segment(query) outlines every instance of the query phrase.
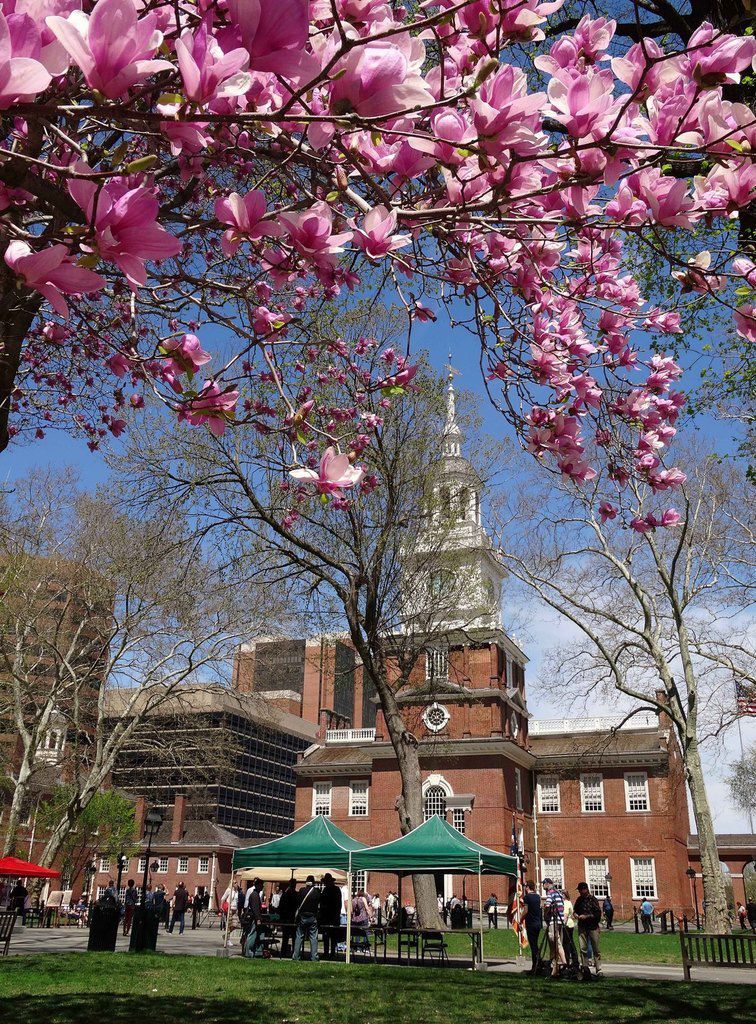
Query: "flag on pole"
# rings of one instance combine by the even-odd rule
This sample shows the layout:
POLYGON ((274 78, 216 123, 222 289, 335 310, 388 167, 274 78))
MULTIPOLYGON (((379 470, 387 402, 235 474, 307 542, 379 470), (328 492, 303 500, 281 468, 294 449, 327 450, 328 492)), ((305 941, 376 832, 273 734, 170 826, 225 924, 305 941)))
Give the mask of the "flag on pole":
POLYGON ((521 858, 524 852, 524 836, 522 828, 518 837, 514 818, 513 817, 512 830, 512 839, 510 849, 511 855, 517 858, 517 871, 516 884, 512 901, 509 910, 509 919, 518 941, 518 949, 520 953, 529 945, 524 922, 525 916, 525 909, 523 885, 522 881, 521 858))
POLYGON ((756 687, 752 686, 747 686, 738 681, 736 684, 736 707, 740 715, 747 716, 756 716, 756 687))

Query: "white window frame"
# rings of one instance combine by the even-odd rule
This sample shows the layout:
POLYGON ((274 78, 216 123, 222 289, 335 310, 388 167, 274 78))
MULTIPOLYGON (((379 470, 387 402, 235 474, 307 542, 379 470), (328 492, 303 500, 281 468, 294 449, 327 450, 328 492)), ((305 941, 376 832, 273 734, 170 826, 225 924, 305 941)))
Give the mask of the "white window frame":
POLYGON ((210 857, 205 855, 198 857, 198 874, 208 874, 210 869, 210 857))
POLYGON ((652 902, 658 900, 658 890, 654 857, 631 857, 630 862, 633 898, 635 900, 643 900, 647 899, 652 902), (638 861, 650 862, 654 893, 653 895, 639 894, 637 878, 636 867, 638 861))
POLYGON ((608 857, 590 857, 586 856, 584 859, 584 865, 585 879, 588 884, 593 895, 600 899, 604 898, 611 895, 610 885, 605 876, 609 873, 609 861, 608 857), (603 869, 598 880, 592 873, 590 869, 590 862, 603 862, 603 869))
POLYGON ((352 896, 356 896, 359 891, 363 891, 368 892, 367 884, 368 880, 368 874, 366 870, 360 870, 352 872, 352 896))
POLYGON ((604 787, 604 778, 602 774, 594 772, 581 774, 580 779, 581 803, 581 809, 583 813, 592 814, 598 814, 605 813, 606 805, 604 787), (601 809, 594 808, 588 809, 586 806, 586 792, 585 788, 586 780, 599 780, 599 784, 601 801, 601 809))
POLYGON ((330 817, 332 812, 332 804, 333 786, 331 782, 315 781, 313 784, 312 809, 312 816, 313 818, 319 815, 323 816, 330 817))
POLYGON ((104 895, 107 887, 103 885, 97 885, 97 900, 101 899, 104 895))
POLYGON ((466 825, 465 808, 454 808, 452 812, 452 824, 455 829, 463 835, 466 834, 466 825))
POLYGON ((349 784, 349 816, 360 817, 367 817, 369 814, 369 780, 352 780, 349 784), (356 795, 356 786, 360 791, 360 798, 363 794, 364 789, 364 801, 355 799, 356 795))
POLYGON ((169 870, 169 858, 166 856, 162 856, 158 858, 158 863, 157 874, 167 874, 169 870))
POLYGON ((448 794, 443 786, 439 784, 433 784, 427 788, 423 796, 423 806, 424 820, 430 820, 428 819, 437 814, 445 820, 448 809, 447 802, 448 794), (429 807, 429 797, 432 793, 433 799, 433 805, 429 807), (439 809, 434 809, 437 804, 439 809), (440 812, 443 806, 443 813, 440 812))
POLYGON ((537 784, 538 806, 538 813, 543 814, 557 814, 561 812, 561 797, 559 776, 553 775, 546 775, 544 776, 539 776, 537 784), (556 788, 556 807, 545 808, 543 801, 543 788, 545 784, 553 784, 556 788))
POLYGON ((188 873, 189 867, 189 860, 188 856, 179 856, 177 860, 177 874, 184 874, 188 873))
POLYGON ((624 775, 626 806, 626 811, 631 814, 646 813, 650 813, 650 796, 647 771, 639 771, 637 772, 626 772, 624 775), (645 792, 645 808, 631 807, 630 778, 642 778, 645 792))
POLYGON ((99 857, 99 869, 100 873, 105 874, 109 874, 110 870, 110 859, 106 857, 99 857))
POLYGON ((426 679, 446 681, 449 677, 449 651, 448 647, 437 647, 426 650, 426 679))
POLYGON ((147 856, 140 856, 138 862, 138 874, 143 875, 147 865, 147 856))
POLYGON ((523 800, 522 777, 522 773, 520 768, 516 767, 514 769, 515 799, 516 810, 523 810, 523 800))
POLYGON ((560 889, 565 888, 564 881, 564 857, 551 857, 549 858, 541 858, 541 880, 550 877, 560 889), (558 864, 558 869, 553 866, 558 864))

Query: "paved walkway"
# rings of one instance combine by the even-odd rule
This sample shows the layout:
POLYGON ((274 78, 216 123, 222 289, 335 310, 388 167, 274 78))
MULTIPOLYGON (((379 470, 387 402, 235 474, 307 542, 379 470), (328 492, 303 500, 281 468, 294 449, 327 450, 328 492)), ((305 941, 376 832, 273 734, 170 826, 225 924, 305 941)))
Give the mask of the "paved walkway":
MULTIPOLYGON (((52 929, 16 928, 12 936, 9 953, 19 955, 42 953, 66 953, 87 951, 88 930, 74 927, 61 927, 52 929)), ((203 927, 193 931, 187 929, 182 936, 176 930, 172 935, 161 929, 158 938, 158 952, 172 955, 217 956, 223 951, 219 929, 203 927)), ((682 967, 677 965, 606 963, 604 969, 607 978, 626 977, 660 981, 682 981, 682 967)), ((756 969, 739 969, 693 968, 693 980, 756 985, 756 969)), ((487 970, 499 973, 523 973, 530 959, 523 958, 519 961, 491 961, 487 970)), ((116 951, 127 952, 129 940, 119 932, 116 951)), ((451 962, 461 967, 468 967, 469 959, 451 962)), ((239 956, 239 947, 237 943, 229 951, 230 955, 239 956)))

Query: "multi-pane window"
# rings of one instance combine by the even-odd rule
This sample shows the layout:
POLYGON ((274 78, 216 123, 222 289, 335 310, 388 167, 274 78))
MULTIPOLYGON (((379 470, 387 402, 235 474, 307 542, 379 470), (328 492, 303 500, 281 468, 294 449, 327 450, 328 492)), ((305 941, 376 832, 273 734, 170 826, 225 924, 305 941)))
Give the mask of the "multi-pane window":
POLYGON ((582 808, 583 812, 604 812, 603 777, 599 774, 581 775, 581 786, 582 808))
POLYGON ((178 857, 177 872, 180 873, 188 873, 189 863, 189 858, 184 856, 178 857))
POLYGON ((140 856, 138 863, 138 873, 143 874, 146 868, 147 862, 147 858, 144 856, 140 856))
POLYGON ((559 782, 556 777, 551 777, 541 776, 538 782, 538 802, 539 812, 544 813, 560 813, 560 793, 559 782))
POLYGON ((515 805, 518 810, 523 810, 522 787, 522 777, 520 768, 515 768, 514 771, 515 795, 515 805))
POLYGON ((586 874, 586 880, 593 895, 598 899, 602 899, 609 895, 609 889, 606 877, 608 873, 608 858, 585 858, 586 874))
POLYGON ((438 815, 445 819, 447 810, 446 797, 446 793, 442 786, 429 786, 425 796, 424 813, 424 819, 428 820, 434 815, 438 815))
POLYGON ((169 859, 166 855, 158 859, 158 873, 164 874, 168 872, 169 859))
POLYGON ((633 899, 639 899, 647 898, 653 899, 657 897, 654 858, 631 858, 631 872, 633 884, 633 899))
POLYGON ((315 782, 313 786, 313 801, 312 816, 330 816, 331 810, 332 784, 329 782, 315 782))
POLYGON ((461 833, 465 834, 466 827, 465 810, 461 808, 454 808, 452 814, 452 823, 454 828, 461 833))
POLYGON ((210 860, 209 856, 200 856, 198 859, 198 873, 205 874, 209 872, 210 860))
POLYGON ((564 888, 564 881, 563 858, 542 858, 541 863, 542 875, 542 879, 550 878, 559 888, 564 888))
POLYGON ((100 867, 99 869, 101 873, 109 873, 110 869, 110 862, 109 858, 101 857, 100 860, 100 867))
POLYGON ((118 897, 119 901, 123 902, 125 897, 126 890, 126 886, 121 886, 118 890, 118 897))
POLYGON ((104 895, 106 891, 106 886, 100 885, 97 888, 97 900, 101 899, 104 895))
POLYGON ((366 870, 360 870, 352 873, 352 897, 363 891, 367 893, 367 880, 368 876, 366 870))
POLYGON ((368 781, 354 781, 350 783, 349 798, 349 816, 368 816, 368 781))
POLYGON ((649 802, 648 783, 647 775, 644 771, 639 773, 627 773, 625 776, 626 798, 626 807, 628 812, 647 812, 650 808, 649 802))
POLYGON ((448 679, 449 673, 449 656, 447 648, 434 648, 426 652, 426 675, 428 679, 444 680, 448 679))

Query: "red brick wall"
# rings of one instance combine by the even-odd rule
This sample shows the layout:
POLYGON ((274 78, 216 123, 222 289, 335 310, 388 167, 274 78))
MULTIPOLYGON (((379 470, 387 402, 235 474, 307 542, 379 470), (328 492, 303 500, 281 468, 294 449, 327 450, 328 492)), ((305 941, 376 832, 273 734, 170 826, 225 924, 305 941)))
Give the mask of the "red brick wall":
MULTIPOLYGON (((168 856, 168 869, 167 873, 149 872, 148 881, 153 889, 159 884, 163 885, 170 897, 179 882, 183 881, 190 894, 194 894, 197 887, 201 886, 210 887, 212 875, 212 850, 188 847, 179 851, 174 848, 159 847, 151 851, 150 864, 162 856, 168 856), (184 873, 178 873, 178 860, 181 855, 189 858, 188 871, 184 873), (209 860, 209 870, 205 873, 199 873, 198 865, 200 856, 207 856, 209 860)), ((211 894, 211 909, 216 910, 216 899, 220 902, 231 877, 231 859, 232 855, 230 851, 221 851, 217 853, 214 890, 211 894)), ((128 870, 123 874, 121 884, 125 887, 129 878, 133 878, 137 887, 141 889, 143 875, 138 871, 140 854, 130 858, 128 870)), ((117 865, 113 857, 110 864, 110 871, 105 873, 98 871, 94 879, 93 894, 96 896, 98 886, 107 886, 109 879, 117 880, 117 865)))

